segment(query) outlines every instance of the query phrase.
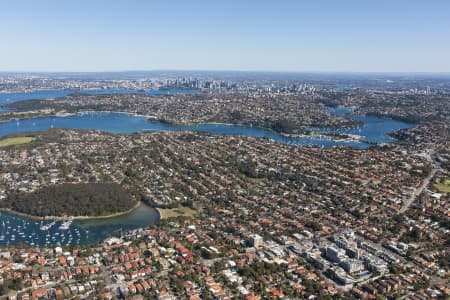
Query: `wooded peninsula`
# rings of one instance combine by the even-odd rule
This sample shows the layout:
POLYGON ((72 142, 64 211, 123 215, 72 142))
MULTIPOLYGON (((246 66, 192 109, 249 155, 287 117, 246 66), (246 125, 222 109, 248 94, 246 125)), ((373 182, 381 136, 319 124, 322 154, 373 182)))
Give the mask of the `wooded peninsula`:
POLYGON ((110 215, 127 211, 134 207, 136 203, 132 196, 119 185, 114 183, 94 183, 72 184, 67 183, 45 187, 36 191, 29 193, 13 193, 6 199, 2 203, 2 207, 21 213, 33 216, 41 217, 50 216, 82 216, 93 217, 110 215))

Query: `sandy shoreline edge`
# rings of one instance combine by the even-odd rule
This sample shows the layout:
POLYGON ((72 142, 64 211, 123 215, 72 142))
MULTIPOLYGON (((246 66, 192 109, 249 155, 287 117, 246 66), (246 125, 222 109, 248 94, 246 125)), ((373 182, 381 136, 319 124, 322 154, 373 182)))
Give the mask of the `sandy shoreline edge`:
POLYGON ((138 201, 133 207, 126 211, 116 213, 108 215, 102 216, 49 216, 43 217, 31 215, 12 210, 13 209, 4 208, 0 208, 0 211, 2 211, 10 213, 14 215, 34 220, 47 220, 62 221, 71 219, 74 220, 86 220, 105 219, 112 218, 128 214, 139 208, 142 204, 142 202, 138 201))

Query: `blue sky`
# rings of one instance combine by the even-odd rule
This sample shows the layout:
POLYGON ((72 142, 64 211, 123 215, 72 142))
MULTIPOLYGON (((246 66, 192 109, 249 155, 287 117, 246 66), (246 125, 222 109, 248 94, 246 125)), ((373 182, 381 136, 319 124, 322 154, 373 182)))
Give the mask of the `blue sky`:
POLYGON ((309 0, 275 0, 271 1, 257 0, 159 0, 66 0, 0 0, 0 71, 106 71, 172 69, 177 70, 245 70, 290 71, 365 72, 450 72, 450 0, 309 0))

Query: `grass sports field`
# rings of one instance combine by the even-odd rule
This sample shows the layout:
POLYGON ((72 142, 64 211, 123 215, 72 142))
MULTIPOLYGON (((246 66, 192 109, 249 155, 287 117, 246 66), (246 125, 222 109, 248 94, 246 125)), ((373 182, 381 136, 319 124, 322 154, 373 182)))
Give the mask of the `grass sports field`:
POLYGON ((182 207, 178 208, 170 209, 165 209, 157 208, 158 211, 160 215, 161 219, 165 219, 173 217, 182 216, 192 217, 196 216, 197 212, 194 210, 190 208, 186 207, 182 207))
POLYGON ((446 179, 441 183, 434 184, 435 187, 441 192, 450 193, 450 179, 446 179))
POLYGON ((1 140, 0 141, 0 148, 2 147, 18 145, 24 144, 32 142, 35 138, 31 137, 11 137, 13 138, 8 138, 1 140))

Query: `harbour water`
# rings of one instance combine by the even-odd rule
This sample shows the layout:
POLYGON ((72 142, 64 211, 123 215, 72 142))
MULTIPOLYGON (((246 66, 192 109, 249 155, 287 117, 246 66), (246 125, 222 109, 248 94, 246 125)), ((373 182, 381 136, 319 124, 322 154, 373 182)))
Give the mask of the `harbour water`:
POLYGON ((357 136, 361 136, 361 140, 371 143, 389 143, 394 141, 394 139, 388 136, 389 133, 395 131, 406 128, 412 128, 416 126, 416 124, 385 118, 381 118, 373 116, 357 115, 351 115, 350 113, 356 109, 355 107, 339 107, 337 108, 328 108, 328 112, 334 115, 343 116, 356 121, 362 122, 364 124, 360 126, 354 126, 337 129, 329 129, 319 128, 318 132, 345 134, 357 136))
MULTIPOLYGON (((362 141, 338 141, 327 138, 313 137, 295 137, 287 136, 271 131, 258 128, 244 126, 217 124, 205 124, 184 126, 157 122, 149 122, 147 117, 141 116, 134 116, 122 113, 93 112, 59 117, 51 117, 37 118, 0 123, 0 137, 20 132, 41 131, 52 128, 93 129, 118 134, 129 134, 141 131, 187 131, 206 132, 219 135, 237 135, 272 139, 280 143, 303 146, 307 145, 324 147, 339 146, 348 146, 358 148, 367 148, 372 143, 388 143, 393 141, 387 134, 398 129, 414 127, 414 124, 388 119, 366 116, 348 116, 354 120, 361 121, 365 125, 338 129, 314 128, 319 132, 352 134, 356 136, 360 136, 362 141)), ((26 243, 30 245, 68 245, 94 243, 105 238, 115 231, 120 230, 124 231, 142 227, 155 223, 160 219, 156 210, 144 205, 129 214, 115 218, 79 221, 74 221, 65 229, 61 221, 53 223, 49 221, 39 222, 15 216, 5 212, 0 212, 0 245, 10 245, 20 243, 26 243)), ((329 113, 339 115, 345 115, 351 112, 351 108, 330 108, 329 113)), ((37 93, 45 99, 63 96, 68 91, 59 91, 55 94, 37 93)), ((31 98, 35 98, 36 94, 27 97, 17 94, 8 101, 17 101, 31 98)), ((166 93, 186 92, 185 90, 168 90, 159 92, 166 93)), ((0 104, 6 99, 4 94, 0 94, 0 104)), ((114 92, 114 90, 101 90, 97 93, 104 92, 114 92)), ((115 90, 115 92, 130 92, 122 90, 115 90)))

